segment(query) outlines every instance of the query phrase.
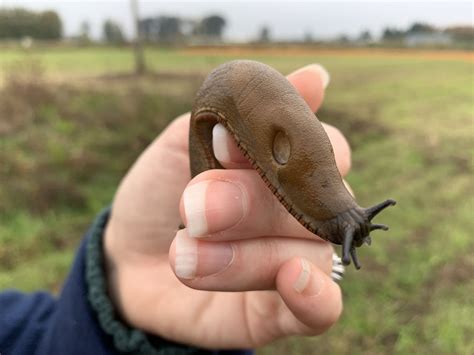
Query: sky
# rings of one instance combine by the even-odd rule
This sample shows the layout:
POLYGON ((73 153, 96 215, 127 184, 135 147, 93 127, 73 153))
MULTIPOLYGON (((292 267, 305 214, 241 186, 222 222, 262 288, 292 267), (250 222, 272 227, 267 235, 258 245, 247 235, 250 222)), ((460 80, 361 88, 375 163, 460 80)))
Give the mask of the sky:
MULTIPOLYGON (((139 0, 140 16, 174 15, 185 18, 201 18, 206 15, 219 14, 227 20, 224 35, 226 39, 234 41, 243 41, 255 39, 262 26, 269 26, 272 39, 302 39, 308 32, 316 39, 329 39, 342 35, 357 36, 362 30, 369 30, 374 36, 379 36, 385 27, 406 28, 415 21, 428 23, 441 27, 461 24, 474 25, 473 2, 469 1, 317 1, 238 1, 151 1, 139 0)), ((129 0, 100 0, 96 1, 84 0, 77 1, 65 0, 0 0, 0 7, 23 7, 35 10, 43 10, 52 9, 58 12, 63 21, 65 36, 77 35, 82 21, 90 22, 92 36, 97 39, 101 36, 102 24, 105 19, 112 19, 120 23, 128 36, 133 34, 129 0)))

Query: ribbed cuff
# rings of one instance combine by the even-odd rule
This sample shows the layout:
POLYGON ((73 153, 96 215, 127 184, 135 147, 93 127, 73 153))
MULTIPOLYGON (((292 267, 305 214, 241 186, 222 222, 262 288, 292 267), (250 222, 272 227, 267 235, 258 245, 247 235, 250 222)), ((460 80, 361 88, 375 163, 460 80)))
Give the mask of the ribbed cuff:
POLYGON ((114 345, 119 352, 131 354, 144 354, 151 355, 156 354, 165 355, 174 355, 195 354, 199 352, 199 349, 179 344, 157 337, 148 335, 142 331, 132 328, 128 326, 120 320, 108 295, 107 290, 107 282, 105 273, 102 238, 110 213, 110 208, 107 208, 100 213, 92 227, 86 249, 86 280, 88 288, 88 300, 92 308, 96 314, 100 325, 104 332, 112 337, 114 345))

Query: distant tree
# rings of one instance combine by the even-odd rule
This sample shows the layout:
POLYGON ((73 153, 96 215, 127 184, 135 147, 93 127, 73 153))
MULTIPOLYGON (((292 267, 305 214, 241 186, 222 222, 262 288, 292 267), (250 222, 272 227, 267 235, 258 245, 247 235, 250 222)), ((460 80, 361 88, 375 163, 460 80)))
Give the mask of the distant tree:
POLYGON ((106 42, 114 44, 121 44, 125 42, 123 33, 120 25, 112 20, 109 19, 104 22, 103 27, 103 38, 106 42))
POLYGON ((438 31, 432 26, 428 24, 422 23, 415 23, 407 30, 407 34, 422 33, 430 33, 438 31))
POLYGON ((304 34, 304 38, 303 39, 305 43, 312 43, 314 42, 314 38, 312 33, 309 31, 308 31, 304 34))
POLYGON ((52 39, 56 40, 61 38, 62 34, 62 25, 61 20, 56 12, 52 11, 46 11, 40 14, 39 13, 38 23, 38 38, 47 39, 52 39))
POLYGON ((460 41, 464 41, 471 42, 471 45, 474 44, 474 27, 472 26, 454 26, 446 28, 444 32, 451 36, 456 40, 460 41))
POLYGON ((60 39, 62 34, 62 24, 60 19, 56 12, 52 11, 41 12, 39 13, 19 8, 13 9, 0 9, 0 38, 4 38, 19 39, 27 36, 32 38, 41 39, 60 39))
POLYGON ((144 39, 150 42, 164 41, 165 42, 174 42, 182 37, 182 26, 183 22, 180 18, 172 16, 160 16, 153 18, 148 18, 141 20, 139 25, 143 35, 144 39))
POLYGON ((399 40, 403 38, 405 36, 405 32, 397 29, 391 28, 386 28, 383 32, 382 39, 385 41, 399 40))
POLYGON ((346 34, 342 34, 338 36, 337 41, 338 42, 342 44, 348 44, 350 42, 350 38, 346 34))
POLYGON ((202 36, 220 39, 226 24, 226 20, 222 17, 218 15, 212 15, 202 19, 198 25, 195 33, 202 36))
POLYGON ((157 18, 158 28, 158 36, 160 40, 165 41, 171 42, 176 40, 182 35, 181 28, 181 22, 180 18, 172 16, 161 16, 157 18))
POLYGON ((359 36, 359 41, 364 42, 371 42, 372 40, 372 36, 369 30, 365 30, 361 32, 359 36))
POLYGON ((27 11, 23 9, 2 9, 0 12, 0 38, 14 38, 18 39, 29 34, 34 32, 35 15, 33 12, 27 11))
POLYGON ((138 25, 140 33, 142 34, 144 40, 150 42, 157 41, 158 39, 158 28, 156 22, 154 18, 145 18, 140 20, 138 25))
POLYGON ((271 40, 270 28, 267 26, 262 26, 259 31, 258 40, 259 42, 266 43, 270 42, 271 40))
POLYGON ((90 42, 90 29, 91 27, 89 22, 87 21, 82 21, 80 25, 78 38, 79 38, 80 41, 84 43, 90 42))

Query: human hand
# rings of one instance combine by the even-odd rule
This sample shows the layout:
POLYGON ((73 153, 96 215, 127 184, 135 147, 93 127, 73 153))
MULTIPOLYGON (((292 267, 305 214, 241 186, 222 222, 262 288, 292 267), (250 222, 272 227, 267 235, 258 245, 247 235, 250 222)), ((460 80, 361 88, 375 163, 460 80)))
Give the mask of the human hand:
MULTIPOLYGON (((341 289, 330 278, 333 248, 330 244, 317 238, 298 223, 277 200, 244 158, 229 135, 222 129, 215 129, 214 140, 215 155, 227 170, 209 170, 190 180, 188 149, 189 113, 176 119, 143 153, 124 178, 116 194, 106 231, 104 244, 110 293, 122 317, 132 326, 177 342, 208 348, 243 348, 256 347, 288 335, 313 335, 325 332, 338 318, 342 309, 341 289), (176 231, 182 219, 188 228, 176 231)), ((330 79, 319 66, 307 66, 287 77, 315 112, 323 101, 325 83, 330 79)), ((334 127, 324 125, 335 151, 337 166, 344 177, 350 168, 350 150, 343 136, 334 127)))

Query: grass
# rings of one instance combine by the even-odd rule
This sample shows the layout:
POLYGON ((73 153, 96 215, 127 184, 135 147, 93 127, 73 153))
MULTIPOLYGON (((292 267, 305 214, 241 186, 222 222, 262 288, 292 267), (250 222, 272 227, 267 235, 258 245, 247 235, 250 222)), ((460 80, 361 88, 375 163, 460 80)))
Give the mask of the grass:
MULTIPOLYGON (((353 170, 348 179, 356 192, 361 206, 369 206, 391 196, 400 203, 383 214, 378 220, 391 226, 390 232, 374 234, 372 247, 359 250, 363 271, 348 270, 342 285, 346 309, 340 322, 322 337, 286 339, 260 349, 259 354, 309 354, 313 353, 352 354, 408 353, 469 354, 474 352, 472 338, 474 331, 472 295, 474 291, 473 192, 472 180, 473 164, 474 85, 473 62, 462 58, 410 56, 387 56, 305 53, 293 56, 259 52, 245 57, 262 61, 286 72, 311 62, 320 62, 330 70, 332 79, 325 102, 317 116, 341 128, 353 146, 353 170)), ((201 75, 220 63, 234 58, 234 54, 210 51, 198 53, 168 50, 150 50, 147 54, 148 63, 161 74, 137 80, 111 75, 131 71, 133 58, 126 50, 109 48, 61 48, 30 53, 7 49, 0 57, 0 68, 10 73, 0 94, 0 177, 2 181, 0 198, 0 288, 14 287, 26 290, 45 288, 57 291, 68 270, 74 249, 94 214, 110 200, 121 177, 139 153, 174 116, 188 109, 201 75), (167 71, 178 75, 159 76, 167 71), (45 279, 44 270, 50 271, 45 279)))

